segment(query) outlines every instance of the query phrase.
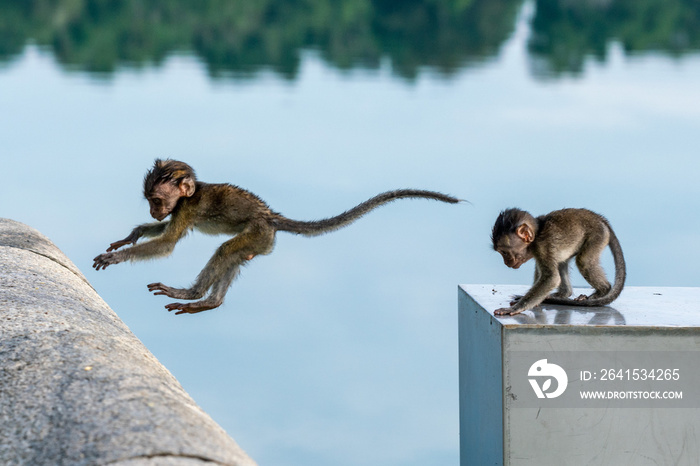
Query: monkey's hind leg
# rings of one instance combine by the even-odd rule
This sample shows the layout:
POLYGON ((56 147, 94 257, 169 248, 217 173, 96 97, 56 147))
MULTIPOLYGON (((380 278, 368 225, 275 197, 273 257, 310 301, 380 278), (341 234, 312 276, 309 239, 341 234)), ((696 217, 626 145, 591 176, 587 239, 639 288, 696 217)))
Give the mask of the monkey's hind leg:
POLYGON ((176 288, 170 287, 159 282, 147 284, 149 292, 154 292, 154 295, 162 295, 177 299, 193 300, 201 298, 206 293, 207 289, 203 289, 196 287, 196 285, 190 288, 176 288))
POLYGON ((271 251, 274 241, 274 231, 264 223, 250 224, 237 236, 221 245, 198 276, 193 286, 188 289, 177 289, 158 283, 149 285, 149 291, 158 291, 154 294, 164 295, 178 299, 198 299, 205 295, 210 288, 211 294, 203 300, 191 303, 172 303, 165 306, 169 311, 180 310, 175 314, 190 313, 196 313, 219 307, 222 303, 227 290, 237 275, 242 264, 259 254, 266 254, 271 251))
POLYGON ((214 283, 210 294, 206 299, 192 303, 172 303, 165 306, 168 311, 179 310, 175 314, 177 315, 186 313, 191 314, 201 312, 219 307, 223 302, 226 293, 229 287, 240 271, 240 266, 235 265, 224 274, 218 282, 214 283))
POLYGON ((607 279, 605 272, 600 263, 600 257, 604 249, 607 245, 607 241, 603 242, 598 242, 594 245, 583 249, 576 258, 576 264, 584 279, 594 288, 595 292, 589 296, 581 295, 575 299, 578 301, 582 301, 601 297, 607 295, 611 289, 611 285, 607 279))
POLYGON ((216 278, 213 271, 219 267, 221 248, 221 246, 208 262, 198 276, 193 285, 189 288, 176 288, 165 285, 159 282, 153 283, 147 285, 149 291, 154 293, 154 295, 162 295, 177 299, 193 300, 202 298, 212 286, 216 278))

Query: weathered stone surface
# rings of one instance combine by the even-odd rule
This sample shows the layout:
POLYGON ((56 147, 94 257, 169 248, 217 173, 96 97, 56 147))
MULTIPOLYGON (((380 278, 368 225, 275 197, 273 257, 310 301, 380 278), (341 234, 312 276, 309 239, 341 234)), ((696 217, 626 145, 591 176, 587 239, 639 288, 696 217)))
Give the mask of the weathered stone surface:
POLYGON ((87 280, 75 265, 45 236, 36 230, 29 227, 19 222, 8 219, 0 218, 0 246, 17 248, 33 252, 54 261, 70 270, 80 277, 87 283, 87 280))
POLYGON ((251 465, 255 464, 219 426, 197 406, 176 380, 138 340, 99 296, 76 267, 45 237, 31 228, 10 220, 0 219, 0 464, 71 465, 115 464, 120 465, 191 465, 211 462, 228 465, 251 465))

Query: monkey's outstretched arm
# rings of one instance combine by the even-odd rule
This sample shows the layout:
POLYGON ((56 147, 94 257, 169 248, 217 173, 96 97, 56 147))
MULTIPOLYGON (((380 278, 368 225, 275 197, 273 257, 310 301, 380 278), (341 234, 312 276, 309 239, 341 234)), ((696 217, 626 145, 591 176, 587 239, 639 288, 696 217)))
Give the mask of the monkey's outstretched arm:
POLYGON ((493 313, 496 315, 515 315, 541 304, 551 291, 555 289, 560 284, 560 277, 557 268, 543 267, 539 269, 539 278, 528 292, 517 300, 510 308, 502 308, 498 309, 493 313))
MULTIPOLYGON (((174 248, 175 244, 183 237, 192 224, 192 211, 184 212, 180 211, 172 217, 170 221, 165 223, 164 230, 162 234, 150 241, 134 245, 128 248, 117 251, 103 253, 94 258, 93 267, 97 270, 104 269, 110 265, 117 264, 129 260, 141 260, 161 256, 165 256, 170 254, 174 248)), ((150 229, 149 233, 156 230, 150 229)))
POLYGON ((140 225, 134 228, 130 234, 124 239, 111 243, 106 251, 109 252, 116 250, 123 246, 136 243, 139 238, 143 236, 148 237, 154 237, 162 234, 165 230, 169 223, 169 221, 163 222, 156 222, 140 225))
POLYGON ((97 270, 104 269, 110 265, 117 264, 129 260, 137 260, 169 255, 172 251, 176 243, 179 238, 170 237, 169 235, 163 235, 152 240, 119 251, 103 253, 94 258, 94 262, 93 267, 97 270))

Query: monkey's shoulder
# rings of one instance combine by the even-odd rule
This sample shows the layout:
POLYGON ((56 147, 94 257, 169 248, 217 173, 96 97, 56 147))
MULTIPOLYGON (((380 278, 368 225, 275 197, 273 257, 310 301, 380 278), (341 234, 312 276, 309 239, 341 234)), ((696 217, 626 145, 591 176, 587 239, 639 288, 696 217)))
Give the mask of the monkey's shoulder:
POLYGON ((204 183, 198 182, 197 190, 195 195, 192 199, 194 203, 200 204, 208 210, 212 210, 216 211, 234 206, 240 208, 246 208, 269 209, 269 207, 260 197, 249 191, 234 185, 226 183, 216 184, 204 183))
POLYGON ((239 234, 250 221, 256 218, 261 219, 266 219, 272 215, 271 211, 264 201, 249 191, 230 184, 213 184, 198 182, 196 192, 192 197, 183 199, 183 203, 177 215, 181 222, 186 222, 193 228, 207 234, 239 234))

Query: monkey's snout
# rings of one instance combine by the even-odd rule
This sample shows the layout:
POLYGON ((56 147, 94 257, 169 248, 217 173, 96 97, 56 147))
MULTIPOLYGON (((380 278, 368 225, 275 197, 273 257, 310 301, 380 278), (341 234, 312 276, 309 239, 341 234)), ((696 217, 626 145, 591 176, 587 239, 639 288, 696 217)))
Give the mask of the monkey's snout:
POLYGON ((521 268, 519 267, 525 262, 516 259, 512 259, 510 260, 504 261, 505 265, 510 268, 517 269, 521 268))

